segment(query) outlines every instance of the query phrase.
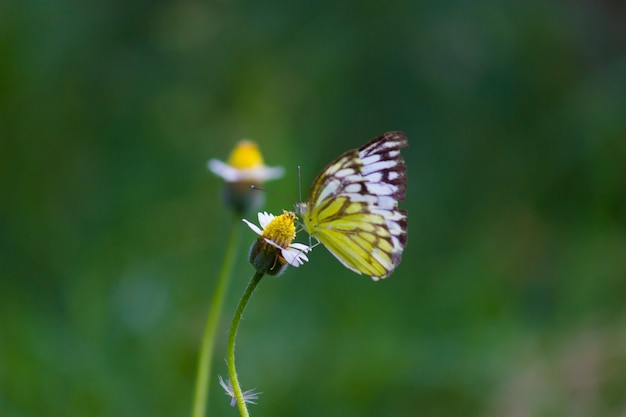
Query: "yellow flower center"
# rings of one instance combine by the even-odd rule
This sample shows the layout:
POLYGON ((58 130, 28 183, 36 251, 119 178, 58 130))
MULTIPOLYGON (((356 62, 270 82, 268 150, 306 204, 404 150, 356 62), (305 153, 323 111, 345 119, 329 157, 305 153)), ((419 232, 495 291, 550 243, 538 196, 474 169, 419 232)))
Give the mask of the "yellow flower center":
POLYGON ((270 240, 278 245, 282 248, 288 248, 296 235, 294 222, 297 217, 296 217, 295 213, 287 211, 283 211, 283 214, 274 218, 263 230, 262 237, 270 240))
POLYGON ((233 167, 239 169, 252 168, 265 165, 264 164, 262 156, 256 144, 253 142, 246 140, 241 140, 231 153, 229 157, 228 164, 233 167))

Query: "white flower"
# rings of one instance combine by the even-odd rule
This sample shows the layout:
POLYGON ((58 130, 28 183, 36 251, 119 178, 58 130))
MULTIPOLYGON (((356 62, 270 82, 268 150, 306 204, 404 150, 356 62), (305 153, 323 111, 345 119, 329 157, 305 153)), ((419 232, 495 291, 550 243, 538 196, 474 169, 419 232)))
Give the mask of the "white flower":
POLYGON ((258 212, 258 220, 261 228, 245 219, 242 220, 267 243, 279 249, 284 260, 290 265, 297 267, 309 260, 305 254, 311 250, 309 246, 299 243, 291 243, 295 237, 295 229, 294 222, 296 218, 295 214, 284 210, 283 214, 277 217, 266 212, 258 212))
MULTIPOLYGON (((236 399, 232 385, 230 380, 227 382, 224 381, 221 376, 218 376, 220 384, 225 391, 227 395, 231 397, 231 401, 230 405, 234 407, 236 404, 236 399)), ((245 403, 256 404, 256 401, 261 393, 257 393, 252 389, 246 391, 242 393, 243 397, 245 403)))
POLYGON ((260 184, 266 181, 279 178, 283 175, 284 171, 283 167, 269 167, 265 165, 261 154, 256 144, 247 140, 241 140, 232 151, 227 163, 214 159, 208 160, 208 167, 212 172, 221 177, 227 182, 235 183, 242 182, 260 184))

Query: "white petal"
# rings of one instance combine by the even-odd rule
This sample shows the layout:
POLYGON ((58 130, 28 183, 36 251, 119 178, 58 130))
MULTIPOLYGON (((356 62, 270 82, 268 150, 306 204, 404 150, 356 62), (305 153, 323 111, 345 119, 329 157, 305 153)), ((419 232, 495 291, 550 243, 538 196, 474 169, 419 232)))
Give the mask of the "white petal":
POLYGON ((259 212, 258 214, 258 218, 260 226, 264 229, 265 229, 268 224, 275 218, 275 216, 266 212, 259 212))
POLYGON ((282 250, 283 248, 276 243, 269 239, 265 238, 264 239, 265 241, 271 245, 277 248, 282 250))
POLYGON ((262 234, 262 230, 254 224, 245 219, 241 219, 257 234, 260 235, 262 234))
POLYGON ((311 247, 305 244, 299 243, 292 243, 290 246, 290 247, 305 253, 311 251, 312 249, 311 247))
POLYGON ((223 162, 216 159, 212 159, 208 161, 208 168, 215 174, 219 176, 228 182, 233 182, 238 181, 239 174, 238 170, 223 162))
POLYGON ((308 259, 304 253, 296 249, 283 249, 282 254, 286 261, 292 266, 297 267, 301 265, 306 261, 308 261, 308 259))
POLYGON ((218 375, 219 383, 226 392, 229 395, 234 396, 233 393, 233 389, 229 379, 228 383, 226 383, 220 375, 218 375))
POLYGON ((308 261, 308 259, 304 252, 310 250, 308 246, 301 244, 297 243, 290 245, 290 248, 284 249, 274 242, 266 238, 264 240, 271 245, 281 250, 281 254, 290 265, 297 267, 301 265, 306 261, 308 261), (293 247, 293 245, 303 246, 301 248, 297 247, 293 247))
POLYGON ((208 161, 208 167, 212 172, 221 177, 228 182, 239 182, 244 181, 257 182, 261 183, 270 180, 279 178, 283 176, 285 170, 281 167, 272 167, 260 166, 252 168, 238 169, 231 166, 217 159, 212 159, 208 161))
POLYGON ((247 175, 249 175, 251 180, 256 180, 260 182, 264 182, 270 180, 279 178, 284 175, 284 169, 281 167, 269 167, 263 166, 248 170, 247 175))

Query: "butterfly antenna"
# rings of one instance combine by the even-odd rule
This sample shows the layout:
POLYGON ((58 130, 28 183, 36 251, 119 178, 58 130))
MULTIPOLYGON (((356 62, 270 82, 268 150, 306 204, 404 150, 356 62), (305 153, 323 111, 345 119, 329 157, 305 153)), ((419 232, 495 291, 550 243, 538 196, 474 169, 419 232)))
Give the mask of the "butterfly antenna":
POLYGON ((283 194, 277 192, 257 185, 251 184, 250 189, 257 191, 261 191, 269 193, 275 195, 277 195, 287 200, 292 201, 293 200, 289 197, 283 194))
POLYGON ((250 185, 250 189, 261 191, 269 192, 269 190, 259 186, 252 184, 250 185))
POLYGON ((298 186, 299 198, 299 202, 302 202, 301 182, 301 166, 299 166, 297 167, 298 173, 298 186))

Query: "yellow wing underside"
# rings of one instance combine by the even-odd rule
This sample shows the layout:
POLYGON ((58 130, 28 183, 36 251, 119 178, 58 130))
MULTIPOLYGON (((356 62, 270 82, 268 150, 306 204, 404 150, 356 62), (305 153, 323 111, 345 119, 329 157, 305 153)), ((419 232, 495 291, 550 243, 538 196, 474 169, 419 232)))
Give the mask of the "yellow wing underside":
POLYGON ((390 235, 385 225, 385 220, 381 215, 360 211, 364 207, 355 203, 349 204, 347 210, 342 199, 338 199, 320 213, 313 213, 312 218, 318 221, 305 222, 305 227, 310 235, 319 240, 346 267, 356 272, 379 278, 387 276, 394 267, 392 256, 393 247, 390 235), (355 209, 354 213, 349 213, 351 206, 355 209))

